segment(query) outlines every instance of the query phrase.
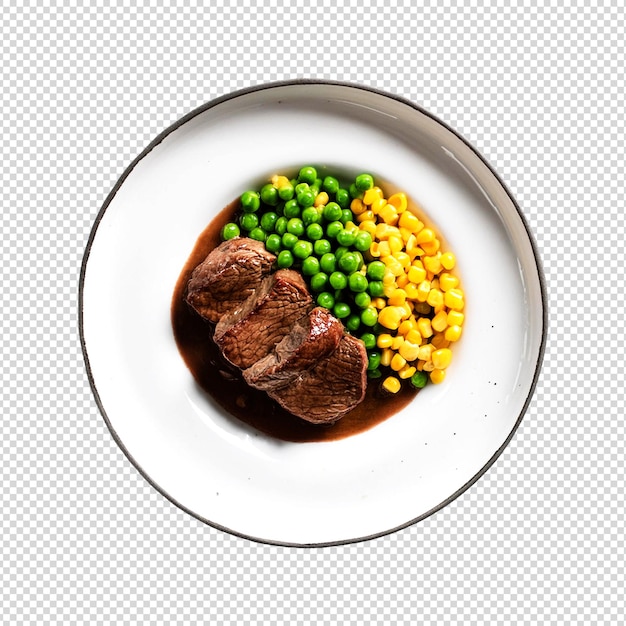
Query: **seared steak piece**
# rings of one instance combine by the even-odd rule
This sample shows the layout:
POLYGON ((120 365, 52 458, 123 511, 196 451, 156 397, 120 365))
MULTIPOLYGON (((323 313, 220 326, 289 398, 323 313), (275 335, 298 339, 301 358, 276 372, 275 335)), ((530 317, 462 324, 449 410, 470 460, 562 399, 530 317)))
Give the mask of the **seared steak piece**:
POLYGON ((225 358, 240 369, 246 369, 265 356, 289 333, 294 323, 308 314, 313 306, 313 301, 308 292, 306 284, 299 273, 291 270, 281 269, 264 279, 242 305, 222 316, 215 328, 214 340, 220 348, 225 358))
POLYGON ((343 324, 325 308, 317 307, 310 311, 309 316, 295 322, 289 333, 276 345, 275 349, 243 372, 244 379, 250 386, 266 391, 276 390, 286 385, 336 350, 343 336, 343 324))
POLYGON ((193 271, 187 287, 186 301, 203 317, 212 322, 216 322, 227 312, 237 307, 253 294, 262 279, 270 274, 276 257, 266 250, 263 243, 249 238, 236 238, 224 242, 212 251, 193 271))
POLYGON ((286 385, 267 393, 290 413, 312 423, 333 423, 359 404, 364 398, 366 387, 367 354, 363 342, 345 333, 336 351, 309 369, 301 373, 286 385))

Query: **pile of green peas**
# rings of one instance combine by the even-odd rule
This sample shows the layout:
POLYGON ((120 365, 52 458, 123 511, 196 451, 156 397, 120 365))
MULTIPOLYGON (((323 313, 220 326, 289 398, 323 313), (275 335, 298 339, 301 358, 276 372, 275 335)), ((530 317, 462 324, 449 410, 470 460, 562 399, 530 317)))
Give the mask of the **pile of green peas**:
MULTIPOLYGON (((297 269, 303 276, 315 298, 317 305, 327 308, 341 321, 349 332, 362 340, 369 354, 375 356, 376 343, 378 311, 372 304, 372 298, 383 297, 383 280, 385 265, 380 261, 371 259, 368 254, 372 241, 371 235, 357 227, 350 205, 354 198, 362 198, 365 192, 374 186, 374 178, 368 173, 359 174, 348 185, 342 186, 337 178, 329 175, 321 178, 314 166, 301 167, 296 178, 282 180, 282 184, 267 183, 258 190, 247 190, 240 196, 240 208, 233 221, 224 226, 221 233, 223 241, 243 235, 264 242, 266 249, 277 255, 277 267, 297 269), (329 198, 322 204, 315 202, 321 192, 325 192, 329 198)), ((370 372, 379 372, 378 367, 370 367, 370 372)))

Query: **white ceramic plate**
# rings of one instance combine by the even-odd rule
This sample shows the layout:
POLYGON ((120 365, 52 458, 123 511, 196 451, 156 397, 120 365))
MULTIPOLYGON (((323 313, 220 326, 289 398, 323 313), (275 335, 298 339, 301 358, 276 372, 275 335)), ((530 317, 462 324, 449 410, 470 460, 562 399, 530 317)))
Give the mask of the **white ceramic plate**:
POLYGON ((542 359, 546 325, 544 285, 536 251, 522 215, 506 188, 478 153, 449 127, 409 101, 360 86, 299 80, 247 89, 208 103, 167 129, 132 163, 111 192, 97 218, 83 262, 80 286, 80 331, 88 374, 98 404, 115 440, 146 479, 175 504, 209 525, 262 542, 305 546, 351 542, 385 534, 421 520, 453 500, 484 473, 509 442, 529 403, 542 359), (455 252, 467 300, 464 336, 454 349, 454 360, 444 384, 426 387, 406 409, 368 431, 346 439, 322 443, 285 443, 261 434, 223 413, 199 390, 177 351, 170 324, 170 302, 177 278, 200 233, 217 212, 249 186, 287 168, 312 163, 342 170, 371 172, 405 191, 421 205, 455 252))

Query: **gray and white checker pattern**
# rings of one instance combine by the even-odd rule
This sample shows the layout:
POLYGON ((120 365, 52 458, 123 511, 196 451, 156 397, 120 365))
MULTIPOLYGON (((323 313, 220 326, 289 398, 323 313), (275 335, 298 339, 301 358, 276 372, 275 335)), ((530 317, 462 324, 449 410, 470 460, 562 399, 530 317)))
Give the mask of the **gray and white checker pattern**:
POLYGON ((66 3, 2 0, 1 27, 2 413, 1 622, 8 624, 617 624, 624 616, 624 533, 625 477, 624 378, 625 16, 620 2, 556 2, 399 2, 277 2, 154 2, 66 3), (170 504, 145 482, 114 443, 92 397, 82 361, 77 328, 77 291, 80 263, 93 220, 120 173, 154 136, 201 103, 236 89, 268 81, 303 77, 361 82, 414 100, 444 120, 475 144, 512 189, 534 231, 545 268, 550 303, 550 333, 542 375, 528 413, 508 448, 488 473, 456 501, 418 525, 370 542, 311 550, 260 545, 207 527, 170 504))

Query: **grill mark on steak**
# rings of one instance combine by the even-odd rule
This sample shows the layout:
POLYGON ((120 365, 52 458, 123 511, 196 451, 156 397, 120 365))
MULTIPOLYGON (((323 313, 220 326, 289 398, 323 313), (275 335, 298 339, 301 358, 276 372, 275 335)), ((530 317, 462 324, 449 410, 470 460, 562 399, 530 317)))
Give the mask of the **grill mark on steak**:
POLYGON ((293 325, 311 310, 313 302, 306 285, 300 274, 292 270, 282 269, 264 279, 251 296, 239 307, 222 316, 215 328, 214 340, 227 360, 240 369, 246 369, 267 355, 290 331, 293 325))
POLYGON ((249 238, 236 238, 222 243, 211 252, 193 271, 187 286, 186 301, 202 317, 212 322, 218 322, 224 314, 243 303, 249 296, 253 295, 260 282, 272 272, 272 267, 276 257, 266 250, 263 243, 249 238))
POLYGON ((359 404, 364 399, 367 383, 366 373, 367 365, 367 353, 362 341, 344 333, 337 349, 330 355, 307 370, 303 371, 286 385, 268 392, 269 396, 289 412, 309 422, 332 424, 359 404))
POLYGON ((308 317, 296 321, 291 330, 276 346, 274 350, 251 366, 243 372, 244 380, 251 386, 257 389, 268 391, 276 390, 288 384, 303 372, 336 350, 343 336, 343 324, 326 309, 321 307, 316 307, 310 311, 308 317))

